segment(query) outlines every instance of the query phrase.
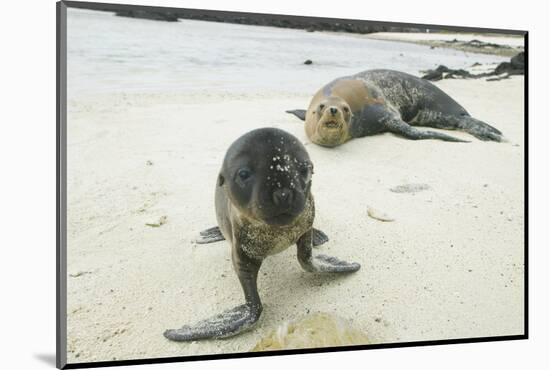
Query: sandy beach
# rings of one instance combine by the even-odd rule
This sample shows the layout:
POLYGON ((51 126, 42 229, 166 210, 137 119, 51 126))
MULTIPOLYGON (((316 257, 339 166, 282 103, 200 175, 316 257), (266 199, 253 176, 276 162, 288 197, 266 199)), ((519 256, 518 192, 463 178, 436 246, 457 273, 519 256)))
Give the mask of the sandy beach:
POLYGON ((240 352, 250 351, 261 338, 282 323, 310 313, 332 313, 346 319, 368 335, 372 343, 383 343, 523 334, 523 261, 524 239, 524 136, 523 75, 499 81, 447 79, 434 83, 464 106, 472 115, 499 128, 509 141, 503 143, 483 142, 459 131, 450 134, 472 142, 409 141, 388 133, 354 140, 332 150, 309 143, 301 121, 283 111, 307 106, 313 92, 306 89, 247 93, 242 91, 107 91, 68 95, 68 362, 81 362, 240 352), (199 231, 215 225, 214 186, 226 148, 239 136, 258 127, 277 127, 292 133, 304 143, 315 165, 312 188, 317 210, 315 225, 329 235, 330 241, 315 251, 362 263, 358 273, 341 277, 311 275, 299 267, 294 246, 264 261, 258 283, 265 309, 255 329, 231 339, 183 343, 170 342, 162 336, 163 330, 192 323, 242 303, 242 292, 230 260, 230 248, 227 242, 203 245, 193 243, 199 231), (389 189, 405 184, 422 184, 423 191, 399 194, 389 189), (382 222, 367 216, 368 206, 390 215, 394 222, 382 222))
POLYGON ((114 95, 70 103, 68 154, 69 158, 68 293, 69 362, 91 361, 247 351, 276 325, 309 312, 338 313, 364 329, 375 343, 518 334, 523 333, 523 76, 497 82, 448 80, 436 84, 463 104, 474 115, 500 128, 511 142, 498 144, 478 141, 463 133, 452 133, 458 137, 472 139, 471 143, 457 144, 434 141, 408 141, 389 134, 354 140, 338 149, 327 149, 308 143, 300 121, 280 113, 299 102, 307 105, 308 95, 284 98, 259 98, 138 95, 114 95), (185 344, 169 342, 162 335, 162 330, 203 318, 240 303, 242 294, 231 264, 228 243, 194 245, 195 233, 214 224, 213 188, 225 149, 238 135, 260 126, 280 127, 303 140, 316 166, 312 189, 319 209, 315 224, 330 236, 330 242, 319 248, 324 252, 362 263, 362 269, 354 275, 335 279, 307 274, 300 269, 293 248, 270 258, 262 268, 259 287, 266 309, 257 329, 232 339, 185 344), (389 188, 408 183, 428 184, 430 189, 414 194, 393 193, 389 188), (367 216, 367 205, 394 216, 395 222, 382 223, 367 216), (166 216, 168 221, 159 228, 145 225, 166 216))

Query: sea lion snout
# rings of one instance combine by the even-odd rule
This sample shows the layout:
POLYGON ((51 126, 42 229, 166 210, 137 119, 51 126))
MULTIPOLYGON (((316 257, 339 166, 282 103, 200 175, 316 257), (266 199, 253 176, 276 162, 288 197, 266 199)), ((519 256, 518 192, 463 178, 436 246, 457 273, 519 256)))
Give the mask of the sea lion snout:
POLYGON ((280 206, 284 207, 284 206, 288 207, 292 204, 293 198, 293 191, 287 188, 281 188, 283 189, 278 189, 274 191, 272 195, 274 204, 278 206, 280 206))
POLYGON ((338 114, 338 109, 335 107, 330 107, 330 111, 331 115, 335 116, 336 114, 337 112, 338 114))

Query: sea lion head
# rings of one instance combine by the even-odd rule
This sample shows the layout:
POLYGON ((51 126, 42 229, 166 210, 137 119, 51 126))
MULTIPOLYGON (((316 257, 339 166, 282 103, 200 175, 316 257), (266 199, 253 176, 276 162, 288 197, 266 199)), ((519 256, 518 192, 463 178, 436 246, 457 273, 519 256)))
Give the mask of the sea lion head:
POLYGON ((313 165, 305 148, 297 138, 286 132, 275 128, 262 128, 250 132, 242 136, 233 143, 227 151, 219 177, 218 186, 225 186, 228 197, 241 215, 250 220, 260 222, 274 226, 283 226, 292 224, 304 210, 310 194, 313 165))
POLYGON ((339 146, 350 139, 350 123, 352 115, 351 108, 345 100, 336 96, 330 96, 319 101, 317 105, 312 107, 308 117, 311 122, 306 122, 306 128, 308 135, 313 142, 319 145, 330 147, 339 146))

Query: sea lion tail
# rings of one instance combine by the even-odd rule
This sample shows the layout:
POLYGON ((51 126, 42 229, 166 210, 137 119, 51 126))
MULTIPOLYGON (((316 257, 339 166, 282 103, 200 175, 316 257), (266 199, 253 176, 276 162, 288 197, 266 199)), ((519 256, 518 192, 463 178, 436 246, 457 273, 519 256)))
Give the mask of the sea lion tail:
POLYGON ((308 111, 301 109, 298 109, 294 110, 287 110, 286 113, 288 113, 292 114, 296 116, 303 121, 305 121, 306 117, 306 112, 308 111))

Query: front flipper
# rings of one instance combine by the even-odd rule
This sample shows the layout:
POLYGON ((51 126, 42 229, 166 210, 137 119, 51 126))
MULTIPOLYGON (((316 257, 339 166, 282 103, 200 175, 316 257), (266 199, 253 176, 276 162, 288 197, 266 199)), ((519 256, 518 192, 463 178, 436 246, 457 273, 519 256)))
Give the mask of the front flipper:
POLYGON ((175 341, 191 341, 214 338, 224 338, 233 336, 247 330, 253 326, 259 318, 261 313, 261 307, 254 306, 250 304, 244 304, 226 311, 211 318, 200 321, 193 325, 186 325, 178 329, 169 329, 164 332, 164 336, 168 339, 175 341))
POLYGON ((338 258, 324 255, 319 255, 313 256, 312 252, 313 238, 313 229, 301 236, 297 243, 298 251, 297 255, 299 263, 303 269, 309 272, 326 273, 347 273, 354 272, 360 269, 360 264, 355 262, 351 263, 337 259, 338 258))
POLYGON ((287 110, 286 113, 294 114, 296 116, 300 119, 304 121, 305 121, 306 117, 306 110, 298 109, 296 110, 287 110))
POLYGON ((213 243, 219 241, 225 240, 225 238, 221 232, 221 231, 218 226, 201 231, 199 236, 194 240, 198 244, 204 244, 213 243))
POLYGON ((246 255, 238 245, 234 245, 232 255, 233 265, 243 289, 246 303, 207 319, 200 321, 193 325, 185 325, 179 329, 169 329, 164 332, 164 336, 168 339, 175 341, 190 341, 206 339, 224 338, 236 335, 253 327, 260 317, 262 312, 262 306, 257 289, 257 276, 262 261, 251 258, 246 255))
MULTIPOLYGON (((201 231, 199 236, 194 240, 198 244, 206 244, 226 240, 218 226, 201 231)), ((323 231, 313 228, 313 246, 316 247, 321 245, 329 241, 328 237, 323 231)))
POLYGON ((313 247, 317 247, 329 241, 329 240, 328 236, 322 231, 314 228, 311 230, 313 230, 312 243, 313 247))
POLYGON ((384 120, 383 122, 385 127, 388 131, 412 140, 438 139, 439 140, 451 142, 470 142, 465 140, 459 139, 452 136, 437 132, 431 131, 427 131, 419 130, 411 126, 397 117, 392 117, 384 120))

